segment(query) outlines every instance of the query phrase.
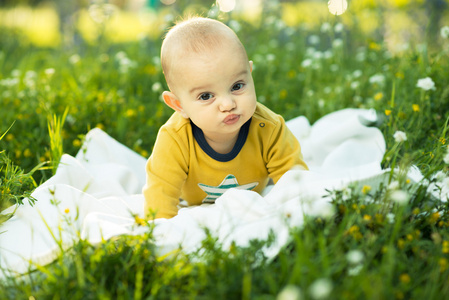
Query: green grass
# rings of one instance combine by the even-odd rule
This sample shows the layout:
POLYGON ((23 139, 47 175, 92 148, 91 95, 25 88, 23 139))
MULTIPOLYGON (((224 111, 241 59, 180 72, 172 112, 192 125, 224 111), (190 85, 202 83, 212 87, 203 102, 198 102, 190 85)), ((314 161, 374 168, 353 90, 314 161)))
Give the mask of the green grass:
MULTIPOLYGON (((449 297, 449 211, 447 203, 433 202, 426 191, 427 183, 417 189, 403 178, 397 178, 400 190, 409 193, 410 200, 403 206, 394 202, 391 189, 384 187, 374 194, 367 188, 328 192, 336 212, 331 218, 307 218, 302 228, 292 228, 289 242, 273 260, 265 258, 261 249, 268 241, 254 241, 248 248, 234 247, 224 250, 212 234, 203 241, 202 251, 188 255, 178 252, 166 258, 157 257, 151 234, 135 237, 123 236, 95 246, 81 241, 62 254, 54 263, 18 278, 10 277, 0 283, 0 299, 59 299, 63 298, 80 299, 274 299, 282 291, 282 297, 302 295, 304 299, 322 299, 441 299, 449 297)), ((304 114, 312 122, 333 111, 348 107, 373 108, 385 117, 380 127, 388 145, 382 167, 395 166, 405 170, 412 164, 417 166, 428 180, 441 186, 449 168, 443 160, 448 152, 449 63, 448 40, 441 39, 416 47, 422 41, 412 41, 410 49, 398 55, 390 52, 381 34, 366 36, 355 22, 339 31, 334 29, 340 19, 331 16, 322 22, 329 22, 331 30, 323 33, 319 27, 287 26, 280 24, 280 11, 268 10, 261 23, 247 22, 233 14, 229 19, 240 23, 238 33, 255 65, 253 75, 259 100, 288 119, 304 114), (425 91, 417 87, 418 79, 431 77, 437 89, 425 91), (398 144, 393 136, 396 131, 406 132, 407 140, 398 144), (431 177, 439 171, 444 172, 438 179, 431 177)), ((160 101, 160 92, 166 88, 158 60, 161 39, 145 38, 135 42, 115 44, 106 41, 93 45, 81 41, 73 47, 37 48, 28 43, 19 33, 1 28, 0 33, 0 117, 1 131, 0 150, 1 208, 23 201, 35 186, 53 174, 50 167, 56 165, 62 151, 74 155, 80 148, 84 135, 91 128, 100 127, 117 140, 146 157, 150 154, 158 129, 173 112, 160 101)))

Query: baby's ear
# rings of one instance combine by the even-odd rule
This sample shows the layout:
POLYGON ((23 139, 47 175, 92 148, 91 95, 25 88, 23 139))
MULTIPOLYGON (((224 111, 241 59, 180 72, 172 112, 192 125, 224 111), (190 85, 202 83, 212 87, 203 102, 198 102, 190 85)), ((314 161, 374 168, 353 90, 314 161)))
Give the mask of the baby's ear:
POLYGON ((163 99, 166 104, 173 109, 181 114, 184 118, 188 119, 189 118, 183 109, 180 101, 175 94, 169 91, 164 91, 162 94, 163 99))
POLYGON ((249 61, 250 71, 252 74, 253 66, 253 61, 249 61))

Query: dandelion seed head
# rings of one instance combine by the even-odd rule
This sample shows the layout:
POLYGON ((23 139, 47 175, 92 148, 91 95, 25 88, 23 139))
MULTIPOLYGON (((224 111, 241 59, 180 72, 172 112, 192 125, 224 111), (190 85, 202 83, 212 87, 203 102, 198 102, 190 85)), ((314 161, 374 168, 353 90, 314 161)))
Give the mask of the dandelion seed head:
POLYGON ((332 27, 330 23, 326 22, 324 23, 323 23, 320 29, 320 31, 324 33, 329 32, 331 31, 332 27))
POLYGON ((152 87, 152 91, 156 93, 157 93, 161 92, 163 88, 162 89, 162 84, 160 82, 156 82, 154 83, 153 83, 152 87))
POLYGON ((388 213, 386 216, 388 223, 392 224, 393 222, 394 224, 395 219, 395 215, 392 213, 388 213))
POLYGON ((72 54, 74 55, 70 56, 69 61, 71 64, 77 64, 81 59, 79 55, 77 54, 72 54))
POLYGON ((369 83, 373 84, 377 84, 378 85, 383 86, 385 82, 385 76, 382 74, 375 74, 369 78, 369 83))
POLYGON ((332 42, 332 47, 334 48, 338 48, 342 47, 343 43, 343 40, 338 38, 336 39, 332 42))
POLYGON ((316 45, 320 43, 320 37, 317 35, 312 35, 308 37, 308 42, 313 45, 316 45))
POLYGON ((440 36, 444 39, 449 39, 449 26, 443 26, 440 30, 440 36))
POLYGON ((419 79, 416 85, 416 87, 420 88, 426 91, 431 90, 436 90, 435 84, 433 80, 429 77, 427 77, 425 78, 419 79))
POLYGON ((405 191, 401 190, 395 190, 390 194, 391 200, 400 205, 404 205, 408 203, 409 198, 409 194, 405 191))
POLYGON ((364 254, 362 251, 358 250, 351 250, 346 254, 346 258, 349 263, 352 264, 359 264, 363 262, 364 258, 364 254))
POLYGON ((337 23, 334 27, 334 31, 337 32, 342 32, 344 29, 344 25, 341 23, 337 23))
POLYGON ((395 142, 399 143, 402 142, 406 141, 407 139, 406 133, 402 131, 396 131, 393 136, 395 140, 395 142))
POLYGON ((299 300, 303 299, 303 297, 302 292, 300 288, 294 285, 288 285, 284 287, 278 295, 277 294, 276 300, 299 300))
POLYGON ((317 300, 321 299, 325 299, 328 298, 333 288, 333 284, 332 284, 331 280, 330 280, 326 278, 321 278, 314 281, 309 288, 309 292, 312 298, 317 300))

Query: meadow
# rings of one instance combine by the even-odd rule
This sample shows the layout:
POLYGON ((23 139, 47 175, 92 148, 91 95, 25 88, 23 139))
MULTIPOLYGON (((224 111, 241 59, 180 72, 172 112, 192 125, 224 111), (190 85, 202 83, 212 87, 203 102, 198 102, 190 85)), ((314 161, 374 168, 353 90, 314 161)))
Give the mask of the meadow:
POLYGON ((163 32, 180 14, 198 13, 222 20, 237 32, 254 64, 253 76, 259 101, 289 119, 304 114, 312 123, 330 112, 349 107, 376 109, 382 121, 377 124, 385 138, 388 147, 381 167, 399 168, 404 174, 412 166, 417 166, 425 178, 417 185, 403 176, 392 178, 390 185, 377 188, 365 186, 360 191, 350 186, 341 191, 330 191, 328 196, 337 211, 330 218, 308 217, 301 228, 291 228, 291 239, 274 260, 267 260, 260 249, 270 241, 253 241, 248 248, 234 247, 225 252, 212 235, 203 241, 202 250, 188 255, 178 252, 168 257, 156 257, 151 233, 136 237, 123 236, 95 246, 81 240, 60 255, 56 261, 29 274, 0 281, 1 299, 204 299, 449 299, 449 203, 438 198, 440 191, 449 188, 449 83, 449 1, 439 1, 441 7, 431 9, 432 1, 416 0, 353 0, 343 16, 334 16, 327 13, 326 1, 285 2, 265 1, 252 11, 220 12, 213 1, 197 1, 191 6, 180 0, 173 5, 161 6, 137 15, 116 8, 110 13, 103 7, 79 12, 76 30, 59 34, 58 24, 39 31, 39 26, 26 27, 9 23, 11 14, 40 12, 48 22, 58 17, 47 5, 32 9, 26 7, 0 8, 0 209, 27 201, 34 188, 53 175, 62 153, 76 154, 83 142, 84 135, 92 128, 99 127, 123 144, 145 157, 149 156, 159 128, 173 112, 161 102, 160 93, 167 88, 160 68, 159 51, 163 32))

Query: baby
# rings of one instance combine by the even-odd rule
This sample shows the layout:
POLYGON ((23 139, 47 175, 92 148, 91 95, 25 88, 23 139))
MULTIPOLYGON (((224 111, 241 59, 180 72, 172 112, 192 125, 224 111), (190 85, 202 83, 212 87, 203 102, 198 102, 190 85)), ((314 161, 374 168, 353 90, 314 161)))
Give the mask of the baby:
POLYGON ((303 161, 299 143, 286 126, 283 118, 257 102, 252 73, 253 62, 249 61, 245 49, 233 31, 221 22, 212 19, 195 17, 179 23, 168 32, 162 44, 161 53, 162 67, 169 89, 162 94, 164 102, 175 111, 171 117, 160 129, 151 155, 146 166, 147 179, 143 191, 145 198, 145 211, 147 218, 171 218, 177 215, 180 199, 186 200, 189 205, 198 205, 204 203, 212 203, 228 189, 233 188, 252 190, 260 193, 267 185, 270 178, 276 183, 282 175, 293 167, 298 167, 307 170, 307 166, 303 161))

